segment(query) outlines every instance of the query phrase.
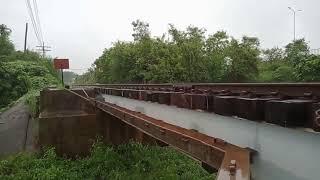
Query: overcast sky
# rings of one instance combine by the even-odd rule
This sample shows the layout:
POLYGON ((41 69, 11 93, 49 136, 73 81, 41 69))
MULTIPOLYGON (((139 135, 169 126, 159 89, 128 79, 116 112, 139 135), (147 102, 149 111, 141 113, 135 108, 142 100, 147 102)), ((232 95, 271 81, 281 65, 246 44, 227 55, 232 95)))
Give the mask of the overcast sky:
MULTIPOLYGON (((239 38, 244 35, 255 36, 260 39, 262 47, 267 48, 277 46, 282 47, 293 39, 293 16, 288 6, 303 10, 296 15, 296 32, 297 38, 305 37, 310 44, 311 48, 320 48, 320 0, 199 0, 38 0, 39 15, 45 43, 53 49, 48 54, 53 57, 70 58, 70 69, 78 73, 84 72, 102 53, 103 49, 111 46, 112 42, 119 40, 133 40, 131 22, 138 19, 148 22, 153 36, 159 36, 167 30, 169 22, 175 25, 182 30, 190 24, 207 29, 208 34, 221 30, 227 31, 229 35, 239 38)), ((29 21, 28 49, 35 49, 37 43, 28 13, 25 0, 0 0, 0 24, 5 24, 13 30, 11 38, 18 50, 23 50, 25 23, 29 21)))

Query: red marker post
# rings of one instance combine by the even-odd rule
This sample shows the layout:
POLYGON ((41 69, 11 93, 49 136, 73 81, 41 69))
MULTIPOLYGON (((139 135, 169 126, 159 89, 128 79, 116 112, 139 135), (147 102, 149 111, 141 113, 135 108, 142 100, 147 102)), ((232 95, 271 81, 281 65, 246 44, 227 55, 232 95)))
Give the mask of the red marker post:
POLYGON ((54 65, 55 69, 60 69, 61 73, 62 81, 63 86, 64 86, 63 73, 63 69, 69 69, 69 59, 61 59, 55 58, 54 61, 54 65))

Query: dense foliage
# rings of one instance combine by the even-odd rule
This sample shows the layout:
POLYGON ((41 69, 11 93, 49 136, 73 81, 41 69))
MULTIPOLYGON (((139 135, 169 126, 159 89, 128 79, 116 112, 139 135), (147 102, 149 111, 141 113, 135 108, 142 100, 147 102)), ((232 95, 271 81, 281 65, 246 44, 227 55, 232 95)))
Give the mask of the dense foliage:
POLYGON ((191 179, 197 180, 200 179, 214 179, 214 175, 211 175, 203 169, 200 165, 190 158, 170 148, 165 148, 153 146, 144 146, 140 144, 132 143, 115 147, 108 146, 98 143, 93 146, 91 155, 85 158, 73 160, 61 158, 56 155, 53 149, 50 149, 41 154, 27 154, 23 153, 4 159, 0 161, 0 178, 3 179, 191 179))
POLYGON ((223 31, 219 31, 213 34, 207 35, 205 30, 190 25, 184 32, 169 24, 168 32, 161 37, 152 37, 150 33, 148 23, 137 20, 132 23, 133 27, 133 41, 128 42, 122 41, 115 42, 110 48, 106 48, 102 54, 94 63, 88 72, 76 79, 76 83, 154 83, 177 82, 284 82, 307 81, 320 81, 320 72, 316 70, 320 69, 320 56, 316 55, 310 54, 309 47, 304 39, 299 39, 290 43, 283 48, 275 48, 264 50, 260 47, 260 43, 258 38, 245 36, 239 40, 234 38, 223 31))
POLYGON ((17 99, 26 93, 32 91, 39 90, 49 85, 58 83, 57 73, 53 68, 51 60, 47 58, 40 57, 37 53, 29 51, 25 52, 15 51, 14 47, 12 43, 9 38, 11 30, 4 25, 0 25, 0 109, 6 106, 13 101, 17 99))

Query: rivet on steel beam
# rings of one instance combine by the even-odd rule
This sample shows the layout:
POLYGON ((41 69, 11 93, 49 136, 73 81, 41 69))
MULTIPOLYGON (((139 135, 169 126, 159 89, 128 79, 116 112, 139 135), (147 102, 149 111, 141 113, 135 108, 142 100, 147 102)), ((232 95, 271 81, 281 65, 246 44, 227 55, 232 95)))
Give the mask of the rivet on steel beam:
POLYGON ((181 138, 181 142, 182 141, 186 143, 189 142, 189 139, 187 138, 181 138))
POLYGON ((225 90, 221 90, 220 93, 225 94, 225 93, 229 93, 231 92, 227 89, 223 89, 225 90))
POLYGON ((303 96, 309 98, 311 98, 313 94, 311 93, 313 92, 306 92, 308 93, 303 93, 303 96))
POLYGON ((149 124, 148 123, 144 123, 145 126, 148 127, 149 127, 149 124))
POLYGON ((236 160, 231 160, 229 166, 229 168, 230 176, 234 176, 236 172, 236 160))
POLYGON ((161 134, 165 134, 165 130, 160 128, 159 130, 161 134))
POLYGON ((270 94, 273 96, 276 96, 280 93, 278 92, 271 92, 270 94))
POLYGON ((250 92, 248 91, 244 91, 246 90, 240 92, 240 96, 244 96, 250 94, 250 92))

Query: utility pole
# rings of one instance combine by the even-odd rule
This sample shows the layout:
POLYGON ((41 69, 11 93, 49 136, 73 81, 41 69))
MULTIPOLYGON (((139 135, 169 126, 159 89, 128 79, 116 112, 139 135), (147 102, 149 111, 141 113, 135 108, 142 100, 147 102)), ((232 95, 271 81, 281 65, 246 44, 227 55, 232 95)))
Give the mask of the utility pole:
POLYGON ((293 36, 294 42, 296 38, 296 21, 295 23, 296 19, 296 14, 297 12, 301 12, 303 10, 295 10, 294 8, 290 7, 287 8, 293 12, 293 30, 294 28, 293 36))
POLYGON ((50 51, 52 50, 48 49, 52 47, 48 46, 45 46, 44 42, 41 43, 43 44, 39 46, 35 46, 39 48, 37 50, 42 52, 43 59, 45 56, 45 52, 50 51))
POLYGON ((28 27, 28 23, 26 23, 25 34, 24 47, 24 52, 26 52, 27 43, 27 39, 28 27))
POLYGON ((61 74, 62 84, 64 88, 64 76, 63 69, 61 69, 61 74))

